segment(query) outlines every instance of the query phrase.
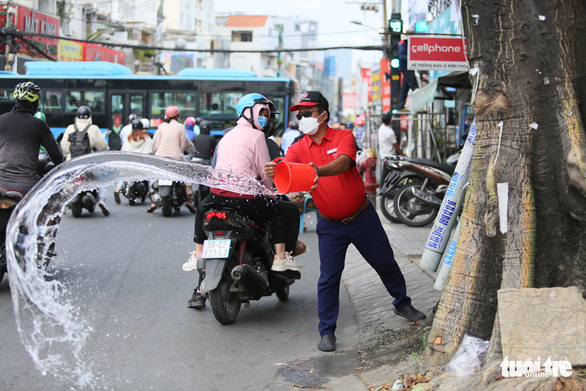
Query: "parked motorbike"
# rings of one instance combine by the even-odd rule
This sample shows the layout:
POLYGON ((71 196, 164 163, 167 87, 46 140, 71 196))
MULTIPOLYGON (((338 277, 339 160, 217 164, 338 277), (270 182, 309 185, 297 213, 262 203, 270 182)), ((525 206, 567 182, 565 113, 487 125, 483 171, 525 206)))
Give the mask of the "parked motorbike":
MULTIPOLYGON (((7 226, 8 222, 13 211, 18 203, 25 196, 25 192, 20 190, 8 187, 0 187, 0 282, 7 271, 7 265, 5 245, 7 226)), ((37 168, 37 171, 41 176, 49 172, 55 165, 51 160, 47 152, 41 149, 39 153, 37 168)), ((43 266, 47 266, 49 262, 50 257, 54 255, 54 243, 51 243, 48 248, 47 255, 43 261, 43 266)))
POLYGON ((271 268, 275 253, 274 245, 272 244, 268 225, 255 222, 238 214, 236 210, 230 208, 212 209, 205 212, 203 227, 208 233, 209 239, 205 241, 202 256, 198 262, 198 271, 206 275, 200 287, 202 297, 209 298, 213 313, 218 322, 225 325, 233 323, 237 319, 243 302, 247 308, 252 300, 258 300, 264 296, 271 296, 274 292, 279 300, 287 302, 289 295, 289 286, 302 277, 298 271, 273 272, 271 268))
POLYGON ((179 213, 181 206, 187 201, 187 195, 185 185, 183 182, 164 180, 153 181, 152 188, 154 192, 151 197, 152 201, 156 206, 161 208, 163 216, 169 217, 175 213, 179 213))
POLYGON ((429 224, 433 222, 438 212, 454 171, 454 166, 438 163, 427 159, 405 158, 400 165, 400 169, 410 178, 403 185, 396 189, 393 200, 393 206, 396 216, 400 222, 413 227, 421 227, 429 224))
POLYGON ((124 182, 121 188, 120 192, 128 199, 129 205, 134 205, 138 203, 143 203, 148 195, 149 189, 149 182, 145 180, 141 181, 136 181, 124 182))

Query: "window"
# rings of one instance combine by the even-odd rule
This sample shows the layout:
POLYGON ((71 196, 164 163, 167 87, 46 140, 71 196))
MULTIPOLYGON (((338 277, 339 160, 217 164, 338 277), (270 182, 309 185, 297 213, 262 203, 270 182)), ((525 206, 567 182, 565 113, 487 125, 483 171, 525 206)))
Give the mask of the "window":
POLYGON ((252 40, 253 36, 252 31, 232 31, 232 42, 252 42, 252 40))
POLYGON ((71 112, 76 112, 80 106, 87 106, 91 109, 92 113, 104 113, 105 109, 104 107, 105 91, 66 91, 66 111, 71 112))
POLYGON ((202 93, 200 101, 200 116, 212 116, 237 117, 236 106, 239 100, 244 94, 240 93, 202 93))
POLYGON ((195 93, 181 92, 153 92, 151 95, 151 115, 154 117, 158 117, 164 119, 166 108, 170 106, 177 106, 181 113, 181 117, 185 118, 189 116, 194 116, 195 112, 195 93))
POLYGON ((40 111, 45 112, 61 112, 61 104, 63 96, 62 91, 58 90, 44 90, 43 93, 39 107, 40 107, 40 111))

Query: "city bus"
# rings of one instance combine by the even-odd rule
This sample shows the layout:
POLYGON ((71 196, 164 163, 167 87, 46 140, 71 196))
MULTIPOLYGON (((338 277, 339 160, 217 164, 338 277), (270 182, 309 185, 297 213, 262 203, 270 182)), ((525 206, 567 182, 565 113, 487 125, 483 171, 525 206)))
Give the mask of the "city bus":
POLYGON ((39 110, 45 114, 47 122, 56 138, 73 122, 78 108, 84 104, 92 109, 92 121, 104 132, 109 129, 119 130, 126 125, 130 114, 149 119, 152 133, 164 118, 165 109, 172 104, 180 109, 182 120, 190 116, 212 121, 212 135, 221 136, 224 129, 235 126, 237 118, 236 104, 243 95, 256 91, 271 99, 281 113, 276 119, 277 135, 283 132, 289 120, 288 108, 296 101, 296 82, 292 79, 280 77, 259 77, 252 71, 233 69, 214 69, 186 68, 174 76, 142 75, 132 74, 131 70, 123 65, 107 62, 67 62, 34 61, 26 63, 27 74, 23 75, 7 72, 0 72, 0 114, 9 111, 13 106, 13 93, 15 85, 24 81, 33 81, 43 90, 39 110))

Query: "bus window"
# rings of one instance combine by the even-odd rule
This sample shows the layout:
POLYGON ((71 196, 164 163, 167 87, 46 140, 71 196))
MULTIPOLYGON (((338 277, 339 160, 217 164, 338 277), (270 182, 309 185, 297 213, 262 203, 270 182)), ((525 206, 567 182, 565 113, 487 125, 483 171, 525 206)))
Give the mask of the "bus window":
POLYGON ((66 111, 70 112, 75 111, 81 106, 88 106, 92 111, 92 113, 104 113, 105 109, 104 105, 105 97, 105 91, 68 91, 66 97, 66 111))
POLYGON ((200 108, 199 116, 211 116, 236 117, 236 106, 239 100, 244 95, 241 93, 205 93, 201 95, 200 108))
POLYGON ((182 117, 192 116, 195 115, 195 93, 179 92, 153 92, 151 95, 151 116, 154 117, 164 118, 165 109, 170 106, 177 106, 181 113, 182 117))
POLYGON ((62 91, 54 90, 46 90, 48 91, 43 91, 43 95, 40 104, 40 110, 44 112, 61 112, 61 103, 63 94, 62 91))
POLYGON ((131 94, 130 97, 130 112, 135 114, 139 117, 143 117, 145 113, 144 110, 144 95, 142 94, 131 94))

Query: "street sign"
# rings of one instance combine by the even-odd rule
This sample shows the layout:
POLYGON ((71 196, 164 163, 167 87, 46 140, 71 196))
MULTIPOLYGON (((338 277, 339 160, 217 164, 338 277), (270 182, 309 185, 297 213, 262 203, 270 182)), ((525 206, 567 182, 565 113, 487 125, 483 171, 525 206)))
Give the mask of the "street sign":
POLYGON ((466 38, 442 37, 412 36, 409 38, 408 65, 409 70, 459 70, 468 71, 466 38))

